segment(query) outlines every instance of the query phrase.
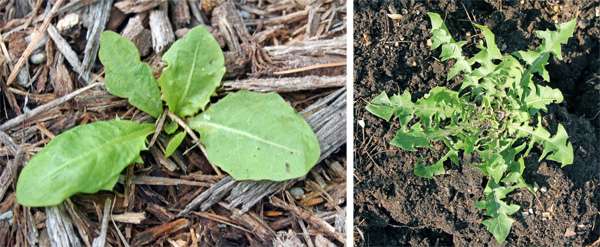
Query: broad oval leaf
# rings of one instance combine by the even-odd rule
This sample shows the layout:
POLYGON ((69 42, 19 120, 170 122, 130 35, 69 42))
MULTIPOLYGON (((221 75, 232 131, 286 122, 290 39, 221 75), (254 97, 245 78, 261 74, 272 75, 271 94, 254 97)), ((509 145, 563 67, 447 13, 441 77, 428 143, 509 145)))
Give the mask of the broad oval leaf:
POLYGON ((100 40, 99 59, 105 67, 105 81, 108 91, 112 94, 121 97, 129 99, 130 104, 151 115, 156 118, 159 118, 163 111, 159 88, 153 74, 151 67, 147 64, 140 61, 140 55, 136 47, 132 42, 116 33, 111 31, 105 31, 102 35, 100 40))
POLYGON ((117 182, 119 175, 124 168, 135 161, 141 162, 140 151, 147 149, 145 145, 146 137, 156 131, 153 124, 139 124, 135 122, 124 120, 114 120, 110 121, 102 121, 75 127, 57 136, 45 147, 32 158, 22 171, 19 177, 16 190, 18 202, 25 206, 36 207, 57 205, 69 197, 77 193, 94 193, 100 190, 111 190, 117 182))
POLYGON ((163 59, 168 65, 163 71, 161 76, 158 80, 163 94, 161 98, 167 103, 169 110, 180 117, 192 116, 201 109, 204 110, 207 103, 218 87, 225 72, 224 59, 220 46, 208 31, 201 25, 192 29, 187 33, 186 37, 174 43, 168 51, 164 54, 163 59))
POLYGON ((299 177, 305 175, 316 163, 320 155, 320 148, 315 134, 299 113, 287 104, 278 94, 272 93, 265 94, 246 91, 240 91, 236 93, 231 93, 199 115, 188 120, 188 125, 200 133, 202 143, 206 147, 209 161, 226 171, 237 180, 270 180, 281 181, 299 177))

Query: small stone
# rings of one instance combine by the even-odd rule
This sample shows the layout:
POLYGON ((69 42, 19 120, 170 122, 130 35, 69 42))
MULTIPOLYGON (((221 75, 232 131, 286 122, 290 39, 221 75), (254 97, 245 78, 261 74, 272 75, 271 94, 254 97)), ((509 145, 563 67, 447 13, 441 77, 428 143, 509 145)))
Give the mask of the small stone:
POLYGON ((61 19, 59 20, 56 26, 56 29, 61 33, 66 32, 76 26, 80 23, 79 15, 74 13, 71 13, 66 15, 61 19))
POLYGON ((432 40, 430 39, 428 39, 426 45, 427 43, 427 47, 431 47, 432 45, 432 40))
POLYGON ((46 61, 46 56, 45 52, 38 52, 40 53, 33 54, 30 58, 31 63, 36 64, 40 64, 46 61))
POLYGON ((302 188, 296 187, 294 187, 290 189, 290 193, 293 194, 291 195, 298 199, 299 198, 301 198, 304 194, 304 192, 302 188))
POLYGON ((29 83, 29 78, 28 69, 27 67, 23 67, 19 72, 17 76, 17 84, 18 82, 21 86, 26 87, 29 83))
POLYGON ((6 212, 1 215, 0 216, 0 221, 8 219, 12 219, 13 217, 13 213, 12 211, 8 211, 6 212))
POLYGON ((574 236, 576 235, 575 228, 574 226, 570 226, 570 228, 569 226, 564 234, 564 237, 569 237, 574 236))
POLYGON ((540 189, 540 192, 545 193, 547 190, 548 189, 544 186, 543 185, 540 189))
POLYGON ((242 14, 243 19, 247 19, 250 18, 251 14, 250 12, 244 10, 240 10, 241 16, 242 14))
POLYGON ((365 126, 365 121, 361 119, 362 120, 358 120, 359 127, 360 125, 363 129, 365 126))
POLYGON ((529 214, 534 214, 534 210, 531 208, 528 209, 529 214))

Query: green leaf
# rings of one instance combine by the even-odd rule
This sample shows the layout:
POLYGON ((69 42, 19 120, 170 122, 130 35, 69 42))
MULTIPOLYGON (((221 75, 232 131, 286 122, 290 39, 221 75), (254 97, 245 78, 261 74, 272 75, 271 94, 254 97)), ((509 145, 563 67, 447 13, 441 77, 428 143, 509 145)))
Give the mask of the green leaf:
POLYGON ((153 74, 151 67, 147 64, 140 61, 140 55, 136 47, 132 42, 116 33, 111 31, 105 31, 101 36, 99 53, 98 55, 100 60, 105 67, 105 83, 108 90, 111 94, 121 97, 129 99, 130 104, 151 115, 156 118, 159 118, 163 111, 160 99, 160 92, 153 74))
POLYGON ((432 25, 432 31, 431 29, 433 43, 431 49, 433 50, 437 49, 441 44, 442 48, 442 52, 440 56, 442 61, 449 59, 456 59, 455 65, 451 68, 447 80, 449 80, 455 76, 462 71, 468 74, 471 73, 471 69, 470 65, 467 61, 462 54, 462 46, 466 44, 466 41, 455 42, 451 36, 449 31, 439 14, 433 13, 426 13, 429 15, 432 25))
POLYGON ((572 38, 576 23, 576 19, 574 19, 569 22, 557 25, 557 31, 536 31, 537 36, 542 39, 542 45, 537 48, 536 51, 520 51, 513 53, 513 55, 525 61, 530 66, 526 71, 523 77, 523 80, 528 78, 529 74, 537 73, 541 75, 545 81, 549 81, 549 75, 545 67, 548 63, 550 53, 554 54, 559 60, 562 60, 561 49, 561 44, 566 44, 571 36, 572 38))
POLYGON ((391 144, 399 147, 405 150, 412 151, 417 151, 416 147, 430 147, 430 137, 425 133, 424 133, 420 123, 415 123, 408 132, 405 132, 403 128, 397 131, 396 136, 392 139, 391 144))
POLYGON ((120 173, 125 167, 134 162, 142 162, 139 152, 147 149, 145 145, 146 137, 155 132, 154 124, 139 124, 135 122, 124 120, 114 120, 110 121, 102 121, 75 127, 57 136, 51 141, 29 161, 20 174, 17 185, 17 199, 20 204, 25 206, 36 207, 57 205, 69 197, 77 193, 94 193, 100 190, 112 190, 118 179, 120 173))
POLYGON ((278 94, 272 93, 265 94, 246 91, 240 91, 228 95, 215 104, 211 105, 207 110, 196 116, 187 120, 190 127, 200 133, 202 142, 206 148, 209 161, 226 171, 237 180, 260 180, 264 179, 279 181, 295 178, 305 175, 318 161, 320 154, 319 144, 313 131, 298 112, 289 106, 278 94))
POLYGON ((563 101, 563 96, 560 90, 551 88, 547 86, 532 85, 530 88, 531 89, 527 95, 524 100, 526 105, 529 110, 531 115, 535 114, 540 110, 547 112, 546 105, 553 103, 559 103, 563 101))
POLYGON ((498 242, 501 243, 505 240, 509 233, 514 220, 507 216, 513 214, 519 210, 520 206, 516 205, 509 205, 502 201, 506 196, 506 194, 513 190, 513 187, 503 187, 496 184, 490 180, 486 189, 488 191, 487 196, 485 201, 478 201, 473 204, 481 210, 486 210, 485 215, 493 217, 491 219, 487 219, 482 222, 493 235, 498 242))
POLYGON ((392 96, 392 99, 388 98, 387 94, 388 93, 384 92, 370 102, 366 107, 367 110, 377 116, 389 121, 393 114, 396 114, 396 117, 399 119, 401 126, 405 126, 413 117, 415 110, 414 105, 411 101, 411 96, 409 92, 405 91, 401 96, 397 95, 392 96))
POLYGON ((181 131, 171 138, 168 143, 165 152, 165 158, 167 158, 172 155, 172 154, 180 145, 183 141, 186 135, 186 131, 181 131))
POLYGON ((427 178, 431 178, 435 175, 438 175, 445 174, 443 163, 444 162, 449 158, 453 159, 451 160, 456 160, 458 152, 455 150, 449 150, 443 157, 438 160, 435 164, 427 166, 421 164, 422 159, 419 159, 419 160, 416 165, 414 170, 414 174, 418 176, 427 178))
POLYGON ((164 128, 165 132, 170 135, 171 134, 176 133, 174 132, 178 129, 178 125, 177 122, 172 120, 169 118, 168 117, 166 124, 165 122, 164 128))
POLYGON ((188 32, 186 37, 174 43, 168 51, 164 54, 163 59, 168 65, 163 71, 161 76, 158 81, 160 85, 163 94, 161 98, 167 103, 170 111, 180 117, 192 116, 197 113, 200 109, 204 110, 212 95, 214 95, 218 87, 225 72, 224 59, 223 54, 217 42, 203 26, 199 25, 188 32))
POLYGON ((484 151, 477 150, 480 156, 485 162, 481 164, 473 165, 479 168, 483 171, 484 175, 492 177, 495 183, 499 183, 505 171, 507 170, 508 166, 502 156, 496 152, 492 151, 492 147, 488 147, 484 151))
POLYGON ((567 141, 568 135, 561 123, 558 126, 557 132, 552 138, 550 133, 541 126, 541 119, 539 119, 537 128, 526 125, 520 125, 512 123, 507 126, 511 129, 518 131, 517 137, 525 137, 530 136, 531 138, 529 150, 536 142, 541 144, 543 147, 543 152, 539 159, 540 161, 545 157, 550 160, 552 160, 561 163, 563 168, 566 165, 572 164, 574 156, 572 144, 567 141), (546 157, 549 152, 553 153, 546 157))

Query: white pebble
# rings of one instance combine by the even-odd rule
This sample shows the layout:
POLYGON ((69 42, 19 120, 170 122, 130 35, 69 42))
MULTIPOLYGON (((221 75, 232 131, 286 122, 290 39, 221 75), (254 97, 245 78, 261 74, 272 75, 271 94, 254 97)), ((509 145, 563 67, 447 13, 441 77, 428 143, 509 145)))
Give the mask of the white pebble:
POLYGON ((8 211, 4 213, 5 214, 0 215, 0 221, 8 219, 11 219, 13 217, 13 213, 12 211, 8 211))
POLYGON ((80 15, 73 13, 71 13, 66 15, 61 19, 59 20, 56 26, 56 29, 61 33, 79 24, 80 21, 79 16, 80 15))
POLYGON ((18 82, 21 86, 26 87, 29 83, 29 78, 28 69, 27 67, 23 67, 19 72, 17 78, 17 84, 18 82))
POLYGON ((39 53, 33 54, 30 58, 31 63, 36 64, 40 64, 46 61, 46 56, 45 52, 41 52, 39 53))
POLYGON ((246 19, 250 18, 251 14, 252 13, 248 13, 250 12, 244 10, 240 10, 240 12, 243 18, 246 19))

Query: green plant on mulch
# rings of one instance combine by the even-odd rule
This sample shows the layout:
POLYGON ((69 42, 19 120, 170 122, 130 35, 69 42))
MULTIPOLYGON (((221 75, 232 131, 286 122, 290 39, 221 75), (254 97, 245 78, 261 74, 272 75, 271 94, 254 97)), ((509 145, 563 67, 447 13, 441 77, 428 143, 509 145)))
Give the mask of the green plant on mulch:
MULTIPOLYGON (((170 155, 182 142, 189 129, 178 131, 176 120, 186 119, 186 124, 181 124, 199 132, 210 162, 220 167, 237 180, 260 180, 264 179, 280 181, 303 176, 315 165, 320 155, 319 143, 314 133, 299 113, 292 108, 276 93, 263 94, 246 91, 231 93, 216 103, 209 105, 210 97, 215 95, 225 71, 223 54, 218 44, 204 27, 199 26, 190 30, 184 39, 175 42, 162 58, 168 64, 157 81, 149 65, 140 61, 140 54, 132 42, 111 31, 105 31, 101 37, 99 57, 105 68, 105 83, 109 92, 120 97, 128 98, 132 105, 158 119, 168 111, 163 111, 163 100, 167 105, 172 119, 164 125, 165 132, 173 135, 166 148, 166 156, 170 155)), ((153 125, 118 119, 110 121, 101 121, 75 127, 57 136, 30 160, 20 174, 16 188, 18 202, 25 206, 49 206, 58 204, 76 193, 94 193, 100 190, 112 190, 124 168, 134 162, 143 163, 139 152, 146 149, 146 136, 162 130, 153 125)))
POLYGON ((504 200, 507 194, 518 188, 528 188, 533 194, 533 188, 525 182, 522 176, 525 167, 524 158, 537 143, 543 148, 540 160, 544 158, 558 162, 565 166, 573 163, 573 145, 567 141, 568 135, 562 125, 558 124, 557 132, 553 135, 541 126, 541 111, 546 112, 548 104, 562 102, 563 98, 560 90, 533 83, 534 73, 538 74, 544 81, 549 82, 549 75, 545 67, 551 54, 562 60, 560 44, 565 44, 573 34, 576 23, 576 19, 557 26, 557 31, 536 31, 537 36, 542 39, 542 44, 534 51, 517 51, 510 55, 503 56, 495 43, 495 36, 487 27, 475 24, 481 31, 485 40, 485 47, 482 41, 477 47, 481 50, 469 59, 462 55, 462 48, 466 41, 455 42, 440 16, 434 13, 429 13, 432 25, 432 50, 442 46, 441 61, 452 59, 456 61, 448 76, 448 80, 460 74, 464 77, 459 92, 440 87, 436 87, 413 104, 409 91, 390 97, 384 92, 370 102, 366 109, 372 113, 388 121, 395 114, 401 126, 391 143, 405 150, 416 151, 418 147, 431 147, 430 141, 443 141, 450 150, 435 164, 427 165, 422 164, 420 159, 413 172, 419 176, 430 178, 434 175, 445 174, 443 162, 449 159, 458 166, 458 156, 461 150, 465 156, 475 152, 483 162, 474 166, 480 168, 485 176, 489 176, 489 180, 483 192, 486 197, 484 201, 475 202, 475 206, 486 211, 485 215, 492 217, 482 221, 500 244, 505 241, 514 220, 507 216, 519 211, 519 205, 509 204, 504 200), (415 118, 419 120, 408 128, 408 124, 415 118))

